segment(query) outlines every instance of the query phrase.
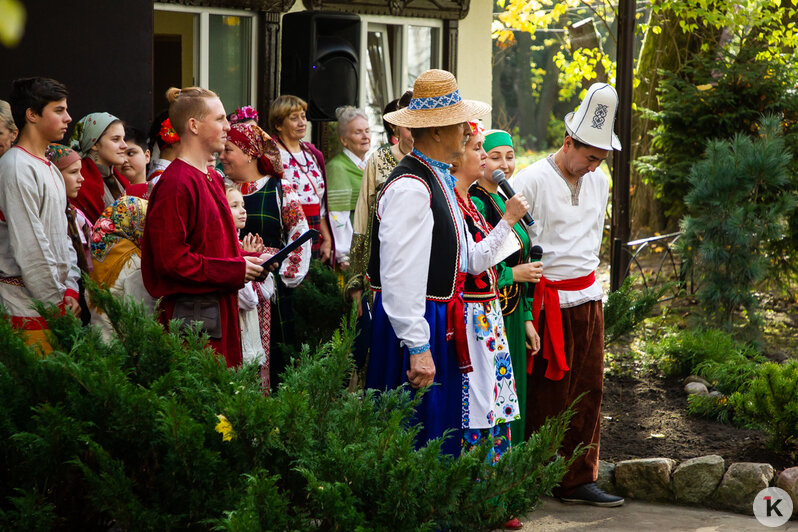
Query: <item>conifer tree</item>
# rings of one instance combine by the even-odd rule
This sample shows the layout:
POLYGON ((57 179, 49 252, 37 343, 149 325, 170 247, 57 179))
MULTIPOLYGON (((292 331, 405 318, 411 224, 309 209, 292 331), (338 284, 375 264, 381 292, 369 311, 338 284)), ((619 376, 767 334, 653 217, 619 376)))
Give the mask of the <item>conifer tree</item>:
POLYGON ((175 322, 166 331, 135 303, 117 300, 88 282, 90 297, 112 321, 118 338, 106 343, 95 329, 84 329, 72 315, 60 316, 57 309, 38 307, 52 329, 55 351, 44 359, 26 346, 3 313, 0 326, 0 439, 0 528, 24 530, 233 530, 489 530, 513 516, 529 512, 561 479, 569 462, 557 455, 571 411, 553 419, 493 467, 486 462, 484 447, 455 459, 440 454, 441 440, 416 448, 414 437, 418 429, 408 423, 417 401, 405 389, 378 394, 370 391, 350 393, 345 386, 352 368, 352 328, 347 324, 319 349, 304 348, 287 371, 282 386, 267 397, 262 394, 254 365, 229 371, 195 330, 182 334, 175 322))
POLYGON ((785 147, 778 117, 770 116, 762 120, 758 138, 737 133, 732 140, 714 140, 709 142, 705 157, 692 166, 688 178, 691 187, 684 200, 690 212, 682 221, 683 238, 680 242, 682 251, 702 281, 697 296, 710 320, 725 329, 732 329, 732 314, 739 308, 746 310, 749 327, 757 328, 757 303, 754 289, 764 278, 771 257, 766 252, 770 243, 783 239, 786 233, 788 218, 796 206, 795 193, 789 189, 791 155, 785 147))

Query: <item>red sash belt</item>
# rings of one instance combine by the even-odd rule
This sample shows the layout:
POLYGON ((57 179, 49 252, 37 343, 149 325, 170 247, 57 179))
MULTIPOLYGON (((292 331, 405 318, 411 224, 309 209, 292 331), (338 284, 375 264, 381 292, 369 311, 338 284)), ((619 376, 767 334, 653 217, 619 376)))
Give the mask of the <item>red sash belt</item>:
MULTIPOLYGON (((545 299, 545 308, 548 310, 544 325, 545 331, 542 348, 542 356, 548 363, 545 377, 551 380, 561 380, 569 368, 565 359, 564 344, 564 338, 558 290, 575 291, 587 289, 595 283, 595 271, 582 277, 557 281, 548 280, 544 275, 540 280, 535 289, 533 304, 533 324, 539 333, 539 316, 542 304, 545 299)), ((531 375, 532 363, 528 360, 527 371, 531 375)))
POLYGON ((458 272, 455 285, 454 296, 447 304, 447 324, 446 341, 454 339, 459 368, 461 373, 465 374, 473 371, 468 346, 466 332, 466 326, 465 303, 463 297, 464 284, 466 276, 466 272, 458 272))

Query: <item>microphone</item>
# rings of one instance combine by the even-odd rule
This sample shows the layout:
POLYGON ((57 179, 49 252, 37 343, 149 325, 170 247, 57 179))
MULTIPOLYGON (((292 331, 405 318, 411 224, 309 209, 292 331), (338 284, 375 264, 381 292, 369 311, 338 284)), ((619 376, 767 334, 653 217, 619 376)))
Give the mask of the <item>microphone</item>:
MULTIPOLYGON (((512 187, 506 179, 503 171, 499 169, 495 169, 491 175, 491 180, 499 186, 506 195, 508 199, 512 197, 516 194, 512 187)), ((527 226, 530 226, 535 222, 527 211, 524 215, 522 219, 527 226)))
POLYGON ((542 258, 543 251, 541 246, 537 245, 534 245, 530 250, 530 262, 536 262, 541 260, 542 258))

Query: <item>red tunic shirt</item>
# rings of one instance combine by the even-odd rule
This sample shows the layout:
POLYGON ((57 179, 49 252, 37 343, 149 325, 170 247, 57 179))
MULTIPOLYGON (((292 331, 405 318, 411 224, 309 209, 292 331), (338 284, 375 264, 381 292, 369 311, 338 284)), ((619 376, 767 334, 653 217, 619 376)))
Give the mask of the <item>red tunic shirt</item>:
POLYGON ((210 341, 210 346, 225 357, 228 367, 240 365, 242 358, 237 300, 237 291, 244 286, 246 266, 240 251, 233 219, 226 199, 222 177, 213 170, 209 170, 210 179, 199 170, 181 160, 177 159, 170 164, 153 190, 150 197, 142 246, 142 274, 145 287, 152 296, 161 298, 161 320, 166 323, 171 319, 176 296, 191 294, 219 294, 222 328, 222 339, 210 341))

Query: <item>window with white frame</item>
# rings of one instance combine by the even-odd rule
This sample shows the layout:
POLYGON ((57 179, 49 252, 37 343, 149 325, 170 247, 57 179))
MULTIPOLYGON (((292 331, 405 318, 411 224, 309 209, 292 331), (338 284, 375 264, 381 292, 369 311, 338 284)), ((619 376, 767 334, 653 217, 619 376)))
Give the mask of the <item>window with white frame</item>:
POLYGON ((383 109, 390 101, 401 96, 404 91, 412 87, 417 76, 430 68, 440 68, 442 56, 441 42, 442 24, 441 20, 392 17, 384 16, 361 16, 361 71, 360 104, 369 118, 373 146, 381 145, 388 140, 385 135, 382 119, 383 109))
POLYGON ((156 3, 154 9, 154 96, 156 112, 165 102, 157 100, 170 85, 181 86, 195 85, 214 90, 220 97, 228 113, 241 105, 254 105, 257 92, 256 60, 257 26, 254 12, 240 10, 192 7, 179 5, 156 3))

